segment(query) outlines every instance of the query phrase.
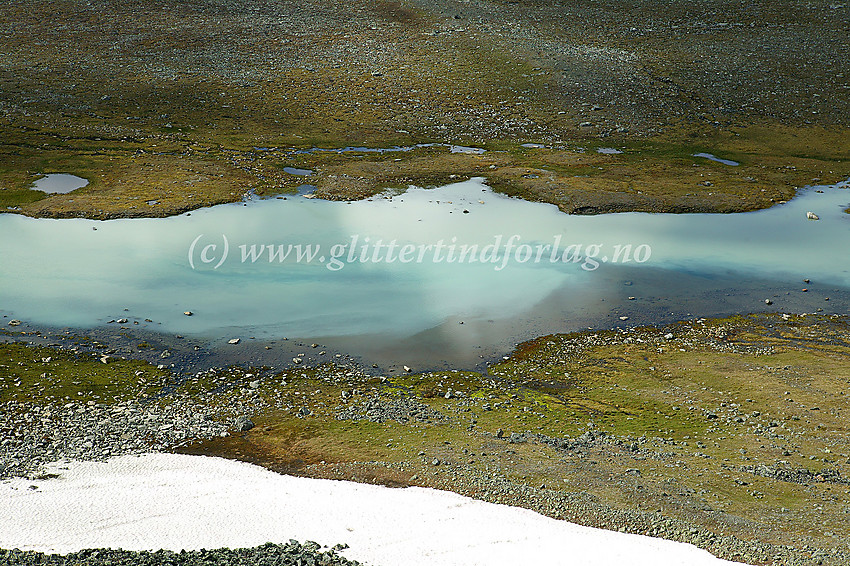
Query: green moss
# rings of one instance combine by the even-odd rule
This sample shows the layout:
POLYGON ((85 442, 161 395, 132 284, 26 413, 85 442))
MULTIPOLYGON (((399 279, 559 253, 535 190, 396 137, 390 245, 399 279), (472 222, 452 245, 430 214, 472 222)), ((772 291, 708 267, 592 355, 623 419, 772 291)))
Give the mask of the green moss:
POLYGON ((14 207, 18 207, 32 203, 40 200, 46 198, 46 194, 40 191, 25 189, 0 189, 0 209, 14 207))
POLYGON ((74 401, 95 401, 101 403, 111 403, 117 400, 155 394, 162 387, 167 373, 143 361, 109 358, 105 364, 99 358, 86 354, 75 354, 45 347, 33 347, 20 344, 0 344, 0 402, 15 400, 20 402, 35 403, 74 401))

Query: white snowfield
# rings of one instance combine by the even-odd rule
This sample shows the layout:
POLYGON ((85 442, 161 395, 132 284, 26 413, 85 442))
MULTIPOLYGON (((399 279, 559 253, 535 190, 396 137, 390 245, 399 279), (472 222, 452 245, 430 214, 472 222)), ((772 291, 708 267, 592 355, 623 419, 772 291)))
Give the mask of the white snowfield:
POLYGON ((420 488, 397 489, 347 482, 283 476, 253 465, 217 458, 181 455, 153 454, 115 458, 105 463, 81 462, 51 465, 50 470, 61 477, 36 481, 17 479, 0 482, 0 548, 65 553, 87 548, 106 547, 136 550, 250 547, 270 542, 284 543, 291 538, 330 546, 340 542, 350 545, 344 556, 376 566, 451 566, 542 564, 552 565, 711 566, 730 564, 692 545, 592 528, 548 518, 528 510, 478 501, 449 492, 420 488))

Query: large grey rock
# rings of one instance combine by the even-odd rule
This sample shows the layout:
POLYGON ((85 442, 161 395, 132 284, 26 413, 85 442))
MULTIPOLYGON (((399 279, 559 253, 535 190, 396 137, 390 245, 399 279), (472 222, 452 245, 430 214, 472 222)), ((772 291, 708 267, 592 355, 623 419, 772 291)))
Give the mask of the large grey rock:
POLYGON ((246 432, 250 430, 255 426, 249 417, 243 415, 236 418, 234 422, 234 427, 240 432, 246 432))

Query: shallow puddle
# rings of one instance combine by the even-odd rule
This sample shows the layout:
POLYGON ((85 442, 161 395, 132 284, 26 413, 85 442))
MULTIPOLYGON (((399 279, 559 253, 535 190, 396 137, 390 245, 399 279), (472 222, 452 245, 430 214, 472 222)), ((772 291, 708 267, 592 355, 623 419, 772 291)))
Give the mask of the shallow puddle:
POLYGON ((58 174, 48 174, 36 180, 31 188, 40 191, 50 194, 64 194, 88 185, 89 181, 85 179, 71 174, 60 173, 58 174))
POLYGON ((721 158, 717 157, 712 154, 708 153, 697 153, 692 155, 695 157, 699 157, 727 165, 736 166, 740 165, 740 163, 735 161, 721 158))
POLYGON ((304 169, 292 167, 283 167, 283 171, 289 174, 301 176, 308 176, 313 174, 313 170, 308 169, 304 169))

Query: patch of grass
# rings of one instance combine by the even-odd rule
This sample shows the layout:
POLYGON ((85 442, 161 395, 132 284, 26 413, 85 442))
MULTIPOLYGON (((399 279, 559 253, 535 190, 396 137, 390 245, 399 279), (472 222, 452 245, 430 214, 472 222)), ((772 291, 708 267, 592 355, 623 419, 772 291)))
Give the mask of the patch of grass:
POLYGON ((15 401, 36 404, 67 401, 109 403, 122 399, 151 395, 160 390, 167 373, 145 362, 110 358, 106 364, 98 358, 90 355, 76 354, 45 347, 34 347, 14 344, 0 344, 0 402, 15 401))
POLYGON ((21 207, 38 201, 47 197, 46 193, 39 191, 24 189, 5 189, 0 189, 0 209, 7 208, 21 207))

